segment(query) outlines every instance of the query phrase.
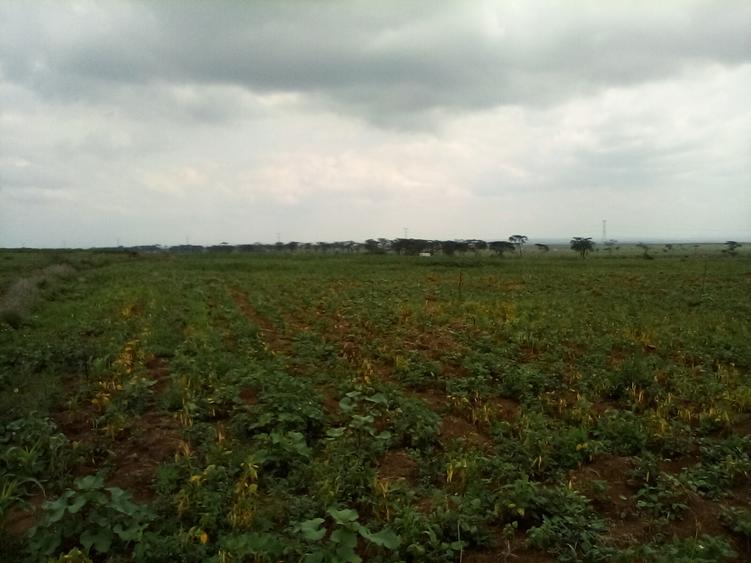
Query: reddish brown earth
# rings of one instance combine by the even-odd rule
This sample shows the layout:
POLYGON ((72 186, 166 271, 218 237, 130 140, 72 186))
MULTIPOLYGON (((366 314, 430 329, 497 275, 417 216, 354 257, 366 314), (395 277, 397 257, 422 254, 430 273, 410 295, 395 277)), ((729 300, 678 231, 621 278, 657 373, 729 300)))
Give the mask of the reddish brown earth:
POLYGON ((463 418, 452 415, 446 415, 442 419, 439 431, 441 443, 445 446, 454 439, 464 439, 469 445, 479 447, 489 447, 492 443, 489 437, 475 426, 463 418))
POLYGON ((572 486, 590 498, 594 507, 607 519, 612 522, 611 534, 617 544, 626 545, 633 544, 638 538, 642 537, 646 529, 646 524, 643 519, 636 514, 636 505, 633 496, 637 489, 627 483, 628 476, 632 469, 631 461, 629 457, 609 456, 603 456, 569 474, 572 486), (609 487, 602 497, 593 488, 592 481, 605 481, 609 487))
POLYGON ((257 404, 258 401, 256 393, 254 389, 248 387, 242 388, 239 393, 239 396, 242 401, 248 405, 252 405, 257 404))
POLYGON ((145 365, 149 372, 150 377, 155 381, 153 388, 155 393, 160 393, 164 391, 169 384, 169 370, 163 358, 151 355, 145 360, 145 365))
POLYGON ((36 524, 35 513, 46 499, 40 490, 38 493, 34 493, 30 498, 26 499, 29 504, 24 507, 14 507, 10 509, 8 514, 5 519, 4 526, 8 535, 18 538, 24 534, 36 524))
MULTIPOLYGON (((182 440, 179 424, 171 415, 157 410, 153 399, 143 414, 130 420, 123 436, 116 437, 108 447, 107 453, 101 451, 102 435, 93 427, 99 414, 92 405, 87 404, 74 410, 63 411, 55 417, 59 428, 70 441, 80 443, 84 451, 92 452, 89 458, 76 471, 77 476, 96 473, 103 463, 112 463, 112 469, 106 485, 119 487, 132 493, 136 501, 147 501, 153 497, 152 482, 159 464, 173 456, 182 440)), ((155 383, 153 387, 156 394, 163 393, 169 383, 169 368, 162 358, 151 356, 144 363, 155 383)))
POLYGON ((512 421, 519 416, 520 406, 518 402, 512 399, 499 397, 487 399, 486 403, 492 408, 491 412, 504 420, 511 422, 512 421))
POLYGON ((152 499, 154 495, 152 484, 157 468, 160 464, 173 456, 178 449, 182 440, 179 424, 174 418, 160 413, 148 412, 135 421, 131 437, 126 440, 116 442, 113 448, 114 468, 107 482, 109 486, 119 487, 132 493, 136 501, 144 502, 152 499))
POLYGON ((382 459, 379 466, 378 471, 380 477, 392 481, 404 480, 413 485, 417 476, 417 463, 409 455, 405 450, 394 450, 386 453, 382 459))

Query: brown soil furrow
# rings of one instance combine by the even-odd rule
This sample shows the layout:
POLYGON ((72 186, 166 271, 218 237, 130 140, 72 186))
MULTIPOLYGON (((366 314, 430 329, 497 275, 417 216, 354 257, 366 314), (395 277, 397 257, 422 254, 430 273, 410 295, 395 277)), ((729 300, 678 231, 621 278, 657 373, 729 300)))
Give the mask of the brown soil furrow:
POLYGON ((290 339, 279 333, 273 323, 258 312, 249 301, 246 294, 236 288, 230 288, 229 292, 236 305, 247 319, 257 326, 264 341, 272 353, 277 354, 288 354, 291 348, 291 343, 290 339))

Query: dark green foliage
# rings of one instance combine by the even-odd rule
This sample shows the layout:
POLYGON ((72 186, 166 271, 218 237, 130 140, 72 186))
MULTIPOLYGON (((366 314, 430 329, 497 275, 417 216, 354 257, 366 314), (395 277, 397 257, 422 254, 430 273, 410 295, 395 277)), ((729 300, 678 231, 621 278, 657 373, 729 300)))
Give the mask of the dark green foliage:
POLYGON ((570 242, 570 248, 581 255, 582 258, 586 257, 586 254, 590 252, 594 249, 594 243, 591 237, 573 237, 570 242))
POLYGON ((643 420, 630 411, 608 411, 599 417, 597 425, 594 431, 595 436, 605 441, 607 450, 620 455, 639 455, 646 445, 648 436, 643 420))
POLYGON ((31 530, 29 548, 31 556, 49 556, 55 554, 61 547, 82 546, 87 554, 93 552, 104 554, 111 552, 121 552, 124 547, 141 541, 145 529, 153 516, 148 510, 133 503, 130 494, 116 487, 104 487, 104 480, 100 475, 82 477, 75 481, 75 488, 66 490, 61 496, 42 505, 43 515, 37 527, 31 530))
POLYGON ((340 509, 331 506, 326 512, 331 522, 325 527, 326 518, 315 518, 298 523, 294 529, 308 545, 303 561, 307 563, 358 563, 363 560, 358 554, 356 549, 360 539, 373 546, 387 550, 395 550, 400 545, 400 538, 391 530, 387 528, 375 533, 360 523, 357 511, 350 509, 340 509))
POLYGON ((680 539, 661 545, 654 545, 650 544, 637 551, 636 555, 658 563, 714 563, 736 557, 738 555, 724 538, 710 535, 702 535, 695 538, 680 539))

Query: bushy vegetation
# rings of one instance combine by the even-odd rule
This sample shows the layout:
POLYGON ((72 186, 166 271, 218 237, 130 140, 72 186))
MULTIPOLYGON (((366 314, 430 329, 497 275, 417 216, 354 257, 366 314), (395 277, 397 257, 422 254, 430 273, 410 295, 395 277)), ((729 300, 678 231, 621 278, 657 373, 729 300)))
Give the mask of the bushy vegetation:
POLYGON ((204 255, 57 253, 0 253, 0 274, 6 303, 20 280, 33 280, 33 294, 14 317, 0 321, 0 561, 336 561, 579 560, 716 561, 749 558, 751 446, 751 302, 748 298, 751 263, 742 252, 704 257, 659 256, 652 260, 595 252, 587 259, 521 247, 525 241, 513 240, 514 257, 454 253, 428 259, 375 252, 342 256, 208 253, 204 255))

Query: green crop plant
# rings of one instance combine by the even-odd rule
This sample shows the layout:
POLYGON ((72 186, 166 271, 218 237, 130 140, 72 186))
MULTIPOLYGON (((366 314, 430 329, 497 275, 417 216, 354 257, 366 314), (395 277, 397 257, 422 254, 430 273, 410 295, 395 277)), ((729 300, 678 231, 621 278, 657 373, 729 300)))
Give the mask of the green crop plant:
POLYGON ((740 537, 745 541, 746 546, 751 545, 751 510, 745 508, 733 507, 724 507, 721 512, 721 520, 724 526, 740 537))
POLYGON ((62 554, 56 559, 50 561, 54 561, 54 563, 93 563, 93 561, 86 553, 82 551, 78 548, 72 548, 68 553, 62 554))
POLYGON ((593 434, 605 442, 605 447, 610 451, 620 455, 636 455, 642 452, 647 443, 648 436, 642 418, 630 411, 616 410, 608 410, 598 418, 593 434))
POLYGON ((22 477, 32 477, 43 481, 56 480, 63 475, 73 460, 73 454, 69 440, 64 436, 50 419, 41 417, 31 412, 28 417, 12 421, 6 424, 0 424, 0 470, 22 477))
POLYGON ((309 545, 303 560, 307 563, 359 563, 363 559, 357 552, 358 539, 362 538, 368 546, 390 550, 394 550, 399 547, 400 539, 391 529, 385 528, 375 533, 360 523, 357 511, 350 509, 339 509, 331 506, 327 511, 329 518, 329 526, 322 525, 328 520, 323 518, 316 518, 300 522, 293 528, 309 545))
POLYGON ((663 544, 646 544, 632 553, 633 560, 638 559, 652 561, 659 563, 715 563, 731 559, 735 559, 738 555, 725 538, 705 534, 700 536, 674 540, 663 544))
MULTIPOLYGON (((33 518, 41 525, 46 510, 27 511, 40 502, 38 481, 50 499, 62 498, 75 479, 97 466, 156 514, 136 544, 115 536, 105 555, 80 545, 81 532, 62 539, 52 559, 76 549, 95 560, 216 562, 300 560, 331 555, 356 536, 354 555, 370 560, 440 561, 542 558, 627 561, 722 557, 733 541, 742 559, 745 523, 742 491, 751 485, 749 426, 751 338, 747 289, 750 256, 681 259, 678 252, 643 261, 626 244, 616 258, 593 252, 585 264, 571 251, 539 253, 527 260, 499 260, 482 253, 424 258, 391 254, 323 254, 304 244, 283 253, 219 252, 141 255, 72 251, 50 255, 0 251, 0 290, 64 257, 76 264, 77 276, 47 285, 17 330, 0 321, 0 473, 5 481, 8 542, 0 542, 0 560, 16 561, 34 539, 18 533, 33 518), (672 541, 694 524, 691 508, 707 501, 701 524, 719 536, 672 541), (387 527, 403 540, 394 550, 368 542, 355 524, 373 532, 387 527), (325 513, 332 505, 358 511, 355 521, 325 513), (321 540, 305 539, 298 525, 318 517, 324 521, 305 528, 321 540), (640 530, 636 539, 623 530, 640 530)), ((57 522, 84 522, 91 503, 57 522)))
POLYGON ((736 484, 746 481, 751 473, 751 439, 747 437, 731 436, 725 440, 699 439, 701 457, 701 461, 693 466, 684 470, 681 476, 682 481, 692 488, 713 498, 719 498, 736 484))
POLYGON ((8 474, 2 474, 0 477, 0 530, 4 527, 8 516, 13 508, 22 507, 28 507, 26 500, 27 490, 29 485, 33 484, 44 494, 45 492, 43 487, 36 479, 30 478, 20 479, 8 474))
POLYGON ((83 547, 86 553, 90 553, 93 547, 95 552, 103 554, 109 553, 113 548, 117 551, 130 544, 138 543, 153 517, 149 510, 133 503, 130 494, 116 487, 105 487, 103 478, 99 475, 92 475, 75 480, 75 489, 67 489, 57 499, 46 501, 42 504, 42 514, 39 524, 30 530, 29 551, 34 556, 52 556, 62 547, 73 545, 83 547))
POLYGON ((687 489, 676 476, 665 473, 659 473, 638 490, 635 496, 637 509, 650 516, 670 520, 678 519, 688 508, 687 489))

